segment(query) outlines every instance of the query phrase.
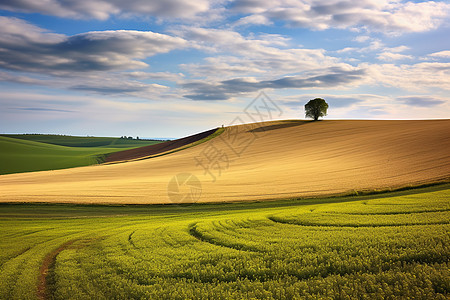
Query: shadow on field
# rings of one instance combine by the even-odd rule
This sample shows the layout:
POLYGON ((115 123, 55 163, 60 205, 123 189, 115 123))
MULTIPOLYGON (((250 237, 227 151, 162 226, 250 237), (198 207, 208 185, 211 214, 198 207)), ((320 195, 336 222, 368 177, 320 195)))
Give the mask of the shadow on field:
POLYGON ((296 120, 290 120, 288 121, 284 121, 281 123, 273 124, 271 125, 261 126, 251 130, 248 131, 250 132, 262 132, 274 130, 284 128, 286 128, 298 126, 312 123, 314 121, 296 120))

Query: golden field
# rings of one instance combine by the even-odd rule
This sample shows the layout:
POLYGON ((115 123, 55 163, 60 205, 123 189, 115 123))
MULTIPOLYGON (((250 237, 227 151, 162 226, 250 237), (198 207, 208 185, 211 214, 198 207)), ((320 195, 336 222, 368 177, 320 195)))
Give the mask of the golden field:
POLYGON ((202 193, 197 202, 247 201, 341 194, 367 190, 388 189, 448 180, 450 176, 450 120, 394 121, 347 120, 311 122, 291 120, 227 127, 220 136, 199 145, 163 156, 133 161, 60 170, 4 175, 0 176, 0 202, 46 202, 132 204, 171 203, 167 190, 169 181, 178 173, 191 173, 201 181, 202 193), (210 167, 208 173, 200 164, 210 167))

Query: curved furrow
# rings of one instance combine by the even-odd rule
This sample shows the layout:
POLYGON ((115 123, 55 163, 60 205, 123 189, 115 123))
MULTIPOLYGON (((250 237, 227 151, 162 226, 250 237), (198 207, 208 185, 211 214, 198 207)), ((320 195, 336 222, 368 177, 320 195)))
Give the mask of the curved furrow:
POLYGON ((232 243, 224 241, 221 241, 217 239, 212 236, 209 236, 203 233, 199 230, 198 231, 197 224, 199 223, 194 223, 189 226, 188 229, 189 234, 195 238, 203 242, 206 242, 213 245, 223 247, 240 251, 259 252, 264 252, 259 249, 258 248, 243 244, 239 243, 232 243))
POLYGON ((368 213, 360 212, 347 212, 327 211, 321 211, 321 213, 332 214, 337 214, 361 216, 368 216, 375 215, 379 216, 392 215, 407 215, 423 213, 427 213, 446 212, 450 212, 450 209, 436 209, 434 210, 424 210, 410 211, 406 211, 400 212, 402 211, 392 212, 366 212, 368 213))
POLYGON ((378 224, 356 224, 322 223, 318 223, 310 222, 303 220, 297 220, 299 219, 294 220, 284 219, 279 217, 273 216, 268 216, 267 219, 277 223, 301 226, 316 227, 347 227, 351 228, 378 227, 387 227, 410 226, 415 226, 438 225, 446 225, 450 224, 450 222, 445 220, 432 222, 418 223, 400 223, 390 224, 386 223, 378 224))
POLYGON ((128 237, 128 242, 133 246, 131 247, 138 248, 140 247, 137 247, 132 239, 133 234, 137 231, 135 230, 131 232, 128 237))

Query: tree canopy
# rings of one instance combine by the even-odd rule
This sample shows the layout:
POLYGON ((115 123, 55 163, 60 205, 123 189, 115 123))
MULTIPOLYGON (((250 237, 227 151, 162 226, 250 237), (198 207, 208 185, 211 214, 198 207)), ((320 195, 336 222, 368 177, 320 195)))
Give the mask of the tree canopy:
POLYGON ((316 121, 320 118, 318 117, 323 117, 327 115, 327 113, 328 105, 324 99, 320 98, 316 98, 311 100, 305 105, 305 115, 307 118, 311 118, 315 121, 316 121))

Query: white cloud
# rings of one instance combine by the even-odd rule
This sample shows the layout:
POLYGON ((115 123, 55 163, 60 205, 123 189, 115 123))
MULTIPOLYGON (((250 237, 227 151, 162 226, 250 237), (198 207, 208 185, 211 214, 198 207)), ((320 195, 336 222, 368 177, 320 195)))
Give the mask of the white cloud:
POLYGON ((363 43, 367 42, 370 38, 370 37, 366 35, 361 35, 363 36, 359 36, 354 39, 354 40, 358 42, 363 43))
POLYGON ((390 48, 384 48, 387 49, 391 52, 396 53, 403 52, 410 49, 410 48, 404 45, 401 45, 401 46, 390 48))
POLYGON ((252 36, 246 37, 234 31, 228 30, 212 29, 192 27, 183 27, 173 30, 174 33, 190 41, 193 46, 214 54, 214 56, 206 58, 202 63, 183 64, 182 68, 195 77, 202 78, 224 79, 224 78, 244 75, 249 76, 264 75, 267 79, 289 73, 298 73, 336 66, 343 66, 339 59, 326 55, 326 50, 319 49, 288 48, 288 40, 278 35, 272 35, 252 36))
POLYGON ((339 94, 317 93, 312 94, 304 93, 294 95, 278 97, 277 103, 283 106, 288 115, 295 117, 303 116, 303 107, 309 99, 320 97, 326 100, 329 105, 328 114, 327 118, 338 119, 342 118, 347 119, 359 119, 363 118, 372 119, 412 119, 435 118, 448 118, 448 108, 450 108, 450 98, 437 96, 428 94, 416 95, 411 95, 406 92, 404 96, 392 97, 391 95, 375 94, 359 94, 347 93, 343 95, 339 94), (438 105, 440 109, 436 109, 438 105))
POLYGON ((375 39, 370 42, 368 46, 359 48, 355 47, 348 47, 335 51, 339 54, 356 53, 363 54, 372 53, 380 51, 377 55, 378 60, 388 61, 403 60, 411 60, 415 57, 411 55, 401 54, 399 53, 410 49, 408 46, 402 45, 395 47, 385 47, 383 43, 379 39, 375 39))
POLYGON ((429 54, 428 56, 435 58, 450 58, 450 51, 448 50, 444 50, 446 51, 441 51, 429 54))
POLYGON ((402 60, 409 59, 413 59, 414 57, 410 55, 406 55, 397 53, 389 52, 383 52, 379 54, 378 55, 377 57, 379 60, 388 61, 402 60))
POLYGON ((391 49, 389 48, 385 48, 383 43, 379 40, 377 39, 372 40, 367 46, 358 48, 359 47, 347 47, 336 51, 336 53, 345 53, 354 52, 363 53, 372 52, 381 49, 391 49))
POLYGON ((383 0, 362 0, 358 1, 344 0, 283 0, 277 1, 263 0, 259 1, 249 0, 238 0, 233 3, 234 10, 241 13, 263 15, 272 20, 283 20, 292 26, 305 27, 320 30, 332 27, 347 28, 365 28, 369 30, 387 33, 420 32, 436 29, 450 13, 450 3, 429 1, 419 3, 383 0))
POLYGON ((362 50, 361 48, 351 47, 347 47, 336 51, 338 53, 342 53, 357 52, 361 52, 362 50))
POLYGON ((373 84, 379 84, 394 87, 408 91, 427 92, 432 92, 436 95, 439 91, 437 89, 448 92, 450 91, 450 63, 439 63, 435 62, 431 63, 427 62, 408 65, 380 64, 381 65, 371 64, 361 64, 366 67, 368 76, 372 81, 373 84))
POLYGON ((254 14, 256 15, 250 15, 242 18, 237 21, 233 24, 233 27, 239 26, 252 25, 269 25, 273 23, 265 16, 261 15, 254 14))
POLYGON ((13 45, 28 43, 38 43, 47 44, 58 43, 64 41, 66 35, 60 34, 52 33, 42 28, 33 25, 23 20, 17 18, 11 17, 0 16, 0 43, 9 45, 13 45))
POLYGON ((145 17, 149 16, 170 21, 177 20, 183 20, 197 25, 201 22, 206 22, 216 21, 226 15, 244 15, 233 25, 238 26, 254 24, 259 25, 266 25, 278 20, 285 22, 291 26, 295 26, 323 30, 331 27, 346 28, 353 30, 363 28, 373 31, 386 33, 423 32, 437 28, 450 13, 450 4, 443 1, 408 2, 397 0, 361 0, 357 1, 347 0, 236 0, 228 4, 229 0, 202 0, 190 1, 178 0, 152 1, 132 0, 124 1, 116 0, 5 0, 0 3, 0 9, 20 12, 37 13, 67 18, 91 18, 101 20, 105 20, 113 16, 136 16, 145 17))

